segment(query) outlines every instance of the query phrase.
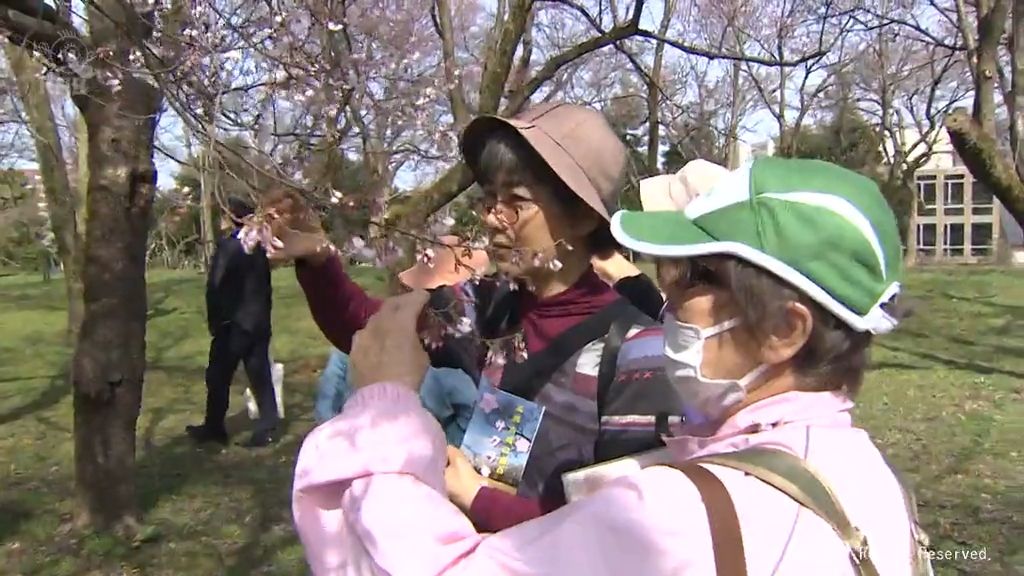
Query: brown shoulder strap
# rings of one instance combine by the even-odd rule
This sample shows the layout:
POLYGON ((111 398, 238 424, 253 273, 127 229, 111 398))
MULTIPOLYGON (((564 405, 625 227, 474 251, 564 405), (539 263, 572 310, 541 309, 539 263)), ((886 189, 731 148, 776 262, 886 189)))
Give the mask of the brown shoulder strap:
POLYGON ((753 447, 735 452, 703 456, 694 461, 716 464, 740 470, 755 477, 785 494, 826 521, 843 541, 849 552, 849 559, 856 573, 862 576, 878 576, 879 572, 871 560, 867 537, 852 523, 827 482, 809 463, 791 453, 772 448, 753 447))
POLYGON ((735 507, 729 494, 720 479, 707 469, 697 464, 682 463, 672 466, 686 475, 698 490, 704 503, 711 534, 717 576, 746 576, 746 562, 741 531, 735 507))

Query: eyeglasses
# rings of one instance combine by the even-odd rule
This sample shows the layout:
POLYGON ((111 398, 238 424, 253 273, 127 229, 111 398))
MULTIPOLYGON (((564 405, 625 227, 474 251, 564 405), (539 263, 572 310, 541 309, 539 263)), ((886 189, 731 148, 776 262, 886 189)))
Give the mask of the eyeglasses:
POLYGON ((482 217, 492 214, 507 225, 513 225, 518 222, 522 211, 536 205, 535 200, 520 195, 509 193, 505 194, 485 193, 476 202, 477 210, 482 217))

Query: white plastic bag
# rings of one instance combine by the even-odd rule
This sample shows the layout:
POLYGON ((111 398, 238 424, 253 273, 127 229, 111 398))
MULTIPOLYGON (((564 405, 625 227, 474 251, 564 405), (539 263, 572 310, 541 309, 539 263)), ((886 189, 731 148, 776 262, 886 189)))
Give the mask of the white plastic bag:
MULTIPOLYGON (((281 363, 273 363, 271 372, 274 391, 278 414, 279 418, 285 418, 285 413, 283 395, 284 365, 281 363)), ((259 419, 259 410, 254 396, 249 387, 244 390, 244 396, 247 408, 249 419, 254 420, 259 419)))

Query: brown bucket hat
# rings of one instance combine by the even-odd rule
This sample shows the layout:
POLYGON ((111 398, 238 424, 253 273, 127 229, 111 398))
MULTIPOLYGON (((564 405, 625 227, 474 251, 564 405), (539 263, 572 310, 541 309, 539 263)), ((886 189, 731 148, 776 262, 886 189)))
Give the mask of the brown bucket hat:
POLYGON ((533 107, 513 117, 483 116, 474 119, 463 132, 460 145, 463 156, 472 171, 476 173, 479 152, 485 139, 503 124, 514 128, 545 161, 569 188, 606 220, 617 210, 619 195, 625 183, 628 157, 625 145, 612 129, 602 114, 592 108, 564 103, 548 103, 533 107))

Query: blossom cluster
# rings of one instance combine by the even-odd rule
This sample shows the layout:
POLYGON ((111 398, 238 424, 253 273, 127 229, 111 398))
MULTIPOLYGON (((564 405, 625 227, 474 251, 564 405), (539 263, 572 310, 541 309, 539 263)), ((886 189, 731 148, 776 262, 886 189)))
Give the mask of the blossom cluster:
MULTIPOLYGON (((455 221, 446 215, 431 219, 425 226, 426 230, 419 232, 391 229, 379 224, 386 236, 378 242, 372 242, 361 236, 353 235, 340 249, 325 239, 323 248, 337 255, 385 269, 391 268, 403 255, 403 248, 391 237, 404 236, 414 239, 417 246, 416 260, 425 266, 435 267, 438 250, 453 251, 456 266, 465 266, 464 261, 469 259, 472 250, 484 249, 493 255, 495 251, 511 251, 510 261, 516 265, 528 260, 536 268, 545 267, 557 272, 563 265, 556 255, 556 250, 537 251, 491 246, 486 236, 476 235, 455 246, 441 242, 438 238, 446 234, 455 221)), ((476 332, 474 323, 463 309, 426 312, 420 324, 420 336, 427 348, 442 347, 445 337, 474 338, 486 346, 486 365, 503 365, 511 359, 519 363, 529 356, 524 340, 520 332, 497 338, 482 338, 476 332)), ((261 245, 269 257, 285 247, 281 240, 274 236, 268 214, 258 209, 255 214, 245 219, 238 236, 246 253, 251 254, 261 245)), ((498 273, 490 276, 489 281, 503 283, 511 290, 531 287, 528 280, 512 277, 498 273)), ((472 270, 469 282, 478 282, 482 279, 478 270, 472 270)), ((469 301, 459 305, 475 306, 475 302, 469 301)), ((570 245, 560 242, 568 250, 572 249, 570 245)))

